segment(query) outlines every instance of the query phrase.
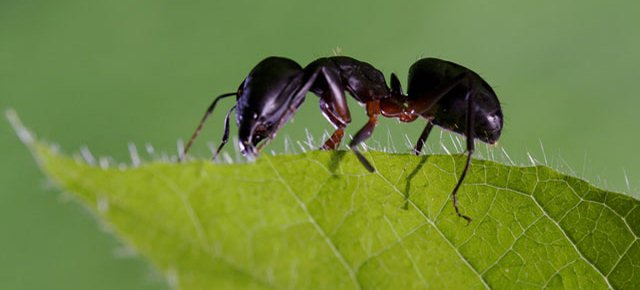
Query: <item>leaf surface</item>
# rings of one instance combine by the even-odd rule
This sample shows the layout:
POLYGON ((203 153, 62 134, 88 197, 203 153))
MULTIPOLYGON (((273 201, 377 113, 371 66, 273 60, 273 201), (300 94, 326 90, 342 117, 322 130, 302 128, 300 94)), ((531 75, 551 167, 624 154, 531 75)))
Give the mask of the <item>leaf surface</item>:
POLYGON ((469 174, 459 193, 461 210, 474 219, 469 225, 454 214, 449 194, 463 165, 464 157, 459 155, 417 156, 374 152, 366 153, 378 172, 369 174, 350 152, 312 152, 296 155, 262 156, 253 164, 213 164, 207 160, 184 163, 151 162, 135 168, 100 168, 61 154, 35 139, 28 143, 44 172, 64 190, 72 193, 120 238, 165 273, 170 284, 179 289, 478 289, 536 289, 540 288, 593 289, 637 289, 640 284, 640 202, 632 197, 595 188, 586 182, 545 167, 512 167, 488 161, 474 160, 469 174))

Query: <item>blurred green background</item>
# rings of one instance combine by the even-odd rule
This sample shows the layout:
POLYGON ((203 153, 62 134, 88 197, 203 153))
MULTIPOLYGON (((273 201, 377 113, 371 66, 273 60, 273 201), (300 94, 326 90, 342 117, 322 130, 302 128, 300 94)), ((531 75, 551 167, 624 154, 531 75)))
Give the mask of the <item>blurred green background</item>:
MULTIPOLYGON (((338 46, 344 54, 372 63, 387 75, 394 71, 404 80, 410 65, 420 57, 433 56, 452 60, 480 72, 495 89, 501 99, 506 120, 500 145, 519 163, 528 163, 527 152, 543 162, 542 143, 550 164, 567 164, 578 174, 601 186, 634 194, 640 184, 640 138, 636 123, 640 100, 637 86, 640 75, 640 1, 365 1, 359 3, 343 1, 96 1, 92 0, 26 1, 0 1, 0 109, 15 108, 26 124, 40 136, 60 144, 65 152, 75 152, 86 144, 96 156, 110 155, 121 161, 128 161, 127 142, 154 144, 156 150, 174 154, 177 139, 189 136, 214 95, 235 90, 246 74, 259 60, 270 55, 287 56, 305 65, 316 58, 328 55, 338 46)), ((103 232, 89 213, 48 186, 27 150, 19 142, 7 122, 0 122, 0 289, 166 289, 164 279, 141 260, 128 254, 115 239, 103 232)), ((287 125, 268 149, 281 153, 285 135, 292 140, 305 140, 305 127, 316 137, 330 127, 317 108, 317 98, 310 95, 292 124, 287 125)), ((408 125, 385 120, 373 135, 384 146, 390 135, 399 150, 405 150, 404 135, 408 134, 413 143, 423 126, 423 122, 408 125)), ((206 132, 196 145, 194 155, 209 156, 205 140, 219 140, 224 112, 221 108, 205 128, 206 132)), ((364 123, 364 110, 352 103, 352 134, 364 123)), ((438 148, 438 133, 430 141, 438 148)), ((444 144, 452 143, 445 134, 444 144)))

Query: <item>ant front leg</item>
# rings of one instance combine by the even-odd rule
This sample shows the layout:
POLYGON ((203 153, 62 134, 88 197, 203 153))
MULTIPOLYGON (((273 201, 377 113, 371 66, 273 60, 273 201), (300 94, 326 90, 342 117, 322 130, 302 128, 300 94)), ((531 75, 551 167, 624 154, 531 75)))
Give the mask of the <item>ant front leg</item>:
MULTIPOLYGON (((335 116, 328 103, 327 104, 324 97, 320 99, 320 107, 323 114, 335 127, 336 129, 332 135, 327 139, 321 148, 323 150, 335 150, 339 145, 344 135, 344 129, 347 124, 341 120, 344 118, 339 118, 335 116)), ((350 118, 348 110, 346 112, 346 118, 348 119, 350 118)))
POLYGON ((320 97, 320 108, 323 114, 336 129, 332 135, 327 139, 321 148, 323 150, 335 150, 339 145, 344 135, 344 129, 351 121, 350 113, 347 104, 345 93, 345 89, 342 83, 338 69, 333 65, 329 63, 321 63, 318 67, 314 69, 316 73, 322 74, 323 79, 318 79, 311 88, 314 93, 320 97))
POLYGON ((364 165, 367 170, 371 172, 375 172, 374 168, 369 162, 361 153, 358 149, 357 146, 365 140, 370 137, 372 133, 378 122, 378 116, 381 112, 380 107, 380 100, 375 100, 366 103, 366 108, 369 119, 363 128, 358 131, 351 142, 350 141, 349 147, 353 150, 360 162, 364 165))

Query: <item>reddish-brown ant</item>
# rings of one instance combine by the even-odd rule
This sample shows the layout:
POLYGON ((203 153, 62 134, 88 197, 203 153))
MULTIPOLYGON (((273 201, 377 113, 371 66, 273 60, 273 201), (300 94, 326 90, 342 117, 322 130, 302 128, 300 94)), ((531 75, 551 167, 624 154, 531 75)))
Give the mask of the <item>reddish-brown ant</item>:
POLYGON ((453 205, 458 216, 470 221, 469 217, 461 214, 457 205, 457 192, 467 173, 474 150, 474 138, 492 144, 498 141, 502 128, 503 116, 497 96, 488 84, 476 73, 462 66, 448 61, 432 58, 421 59, 412 65, 409 72, 409 85, 407 95, 403 93, 399 80, 395 74, 391 74, 391 87, 387 86, 384 75, 370 64, 348 57, 336 56, 316 60, 303 69, 292 60, 279 57, 269 57, 260 62, 247 76, 236 92, 221 95, 211 104, 202 120, 186 146, 180 160, 184 157, 202 128, 204 122, 221 98, 237 96, 236 105, 229 110, 226 117, 222 142, 214 155, 214 159, 226 143, 229 135, 229 120, 231 111, 237 110, 236 117, 239 128, 239 146, 244 156, 255 157, 260 147, 273 138, 281 126, 288 121, 304 100, 306 94, 309 90, 320 97, 320 108, 325 117, 337 128, 321 148, 332 151, 338 147, 344 135, 344 129, 351 121, 344 92, 346 91, 359 102, 365 105, 369 120, 355 135, 349 145, 366 169, 373 173, 374 168, 358 150, 357 146, 371 135, 378 122, 378 115, 398 119, 403 122, 411 122, 421 117, 427 120, 427 125, 420 136, 414 149, 414 154, 419 154, 430 132, 434 125, 465 135, 467 139, 467 157, 465 166, 452 193, 453 205))

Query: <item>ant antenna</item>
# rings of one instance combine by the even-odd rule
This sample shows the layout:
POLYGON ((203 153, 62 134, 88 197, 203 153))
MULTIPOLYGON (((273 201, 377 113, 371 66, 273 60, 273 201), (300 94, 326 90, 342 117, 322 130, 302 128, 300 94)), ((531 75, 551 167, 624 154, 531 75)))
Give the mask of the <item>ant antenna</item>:
POLYGON ((224 132, 221 143, 218 147, 214 154, 211 161, 215 160, 226 143, 227 143, 229 135, 229 124, 230 114, 235 110, 237 105, 234 105, 227 113, 225 120, 224 128, 224 132))
POLYGON ((178 162, 183 161, 188 151, 199 134, 206 120, 213 111, 217 103, 220 99, 225 98, 231 96, 236 96, 238 92, 233 92, 235 93, 228 93, 218 96, 212 103, 208 108, 205 114, 200 122, 198 126, 192 135, 184 150, 178 159, 178 162))

